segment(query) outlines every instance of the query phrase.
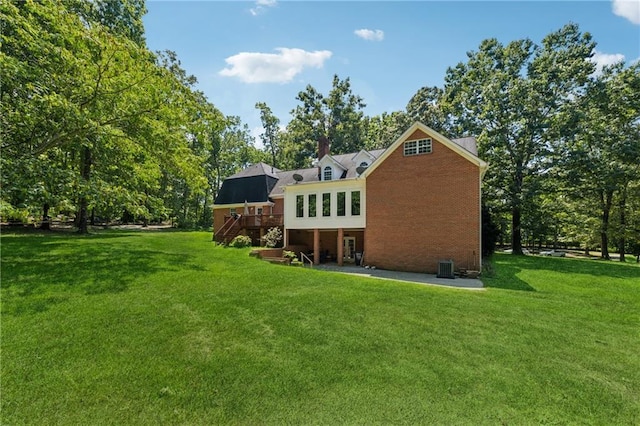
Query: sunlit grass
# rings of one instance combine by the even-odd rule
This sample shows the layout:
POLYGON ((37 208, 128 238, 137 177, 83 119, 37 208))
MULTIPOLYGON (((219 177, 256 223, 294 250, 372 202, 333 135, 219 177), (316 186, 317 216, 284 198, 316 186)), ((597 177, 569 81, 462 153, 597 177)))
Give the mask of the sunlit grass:
POLYGON ((483 293, 361 278, 332 273, 270 264, 248 257, 248 251, 213 247, 208 233, 107 233, 88 236, 37 234, 2 235, 2 424, 175 424, 309 424, 381 423, 478 424, 566 423, 637 424, 640 418, 640 268, 634 264, 554 258, 498 256, 494 259, 494 277, 483 279, 489 288, 483 293))

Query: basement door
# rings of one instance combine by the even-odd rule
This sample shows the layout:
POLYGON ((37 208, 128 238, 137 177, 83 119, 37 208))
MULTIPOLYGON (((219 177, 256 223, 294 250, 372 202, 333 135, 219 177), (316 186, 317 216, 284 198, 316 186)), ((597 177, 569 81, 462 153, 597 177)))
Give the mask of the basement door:
POLYGON ((355 237, 344 237, 343 242, 343 260, 347 262, 353 262, 355 259, 355 237))

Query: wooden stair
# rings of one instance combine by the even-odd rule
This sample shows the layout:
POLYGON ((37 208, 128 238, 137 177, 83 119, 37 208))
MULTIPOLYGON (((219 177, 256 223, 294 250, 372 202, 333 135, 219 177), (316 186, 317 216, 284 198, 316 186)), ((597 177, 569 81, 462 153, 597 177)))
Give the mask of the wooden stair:
POLYGON ((228 245, 240 232, 242 228, 240 224, 241 215, 239 215, 230 217, 220 229, 214 235, 214 241, 219 244, 228 245))

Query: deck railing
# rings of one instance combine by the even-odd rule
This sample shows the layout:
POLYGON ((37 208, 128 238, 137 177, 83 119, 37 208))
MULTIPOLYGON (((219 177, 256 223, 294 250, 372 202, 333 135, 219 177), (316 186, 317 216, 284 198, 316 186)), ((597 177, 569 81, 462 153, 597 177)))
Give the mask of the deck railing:
MULTIPOLYGON (((244 228, 269 228, 279 226, 283 226, 283 214, 273 215, 264 214, 262 215, 241 215, 239 225, 244 228)), ((230 216, 225 216, 225 223, 232 217, 230 216)))

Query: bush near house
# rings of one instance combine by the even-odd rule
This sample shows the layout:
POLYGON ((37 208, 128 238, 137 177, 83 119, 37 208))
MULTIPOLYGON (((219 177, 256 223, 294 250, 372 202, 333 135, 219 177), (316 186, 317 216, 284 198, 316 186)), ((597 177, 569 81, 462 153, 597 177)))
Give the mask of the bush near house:
POLYGON ((267 232, 262 238, 263 241, 266 247, 270 248, 274 248, 278 246, 282 240, 283 237, 282 232, 279 227, 271 227, 267 232))
POLYGON ((252 241, 250 237, 242 235, 237 235, 229 244, 230 247, 239 248, 251 247, 252 245, 252 241))

